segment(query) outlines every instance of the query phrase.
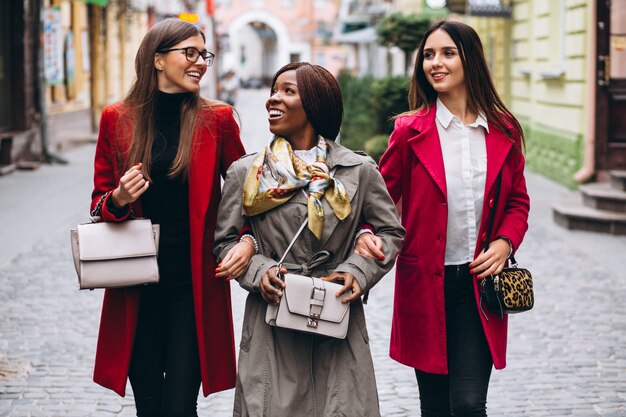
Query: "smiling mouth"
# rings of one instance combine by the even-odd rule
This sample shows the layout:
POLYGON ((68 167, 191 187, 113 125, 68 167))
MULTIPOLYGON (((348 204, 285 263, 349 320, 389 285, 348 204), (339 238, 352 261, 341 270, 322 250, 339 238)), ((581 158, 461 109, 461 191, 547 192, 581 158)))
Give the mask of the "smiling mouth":
POLYGON ((448 75, 449 74, 443 73, 434 73, 430 76, 436 81, 439 81, 443 79, 444 77, 448 75))
POLYGON ((269 119, 271 120, 275 120, 281 118, 284 114, 284 112, 280 110, 276 109, 270 109, 268 112, 269 119))
POLYGON ((200 72, 193 71, 191 72, 187 72, 186 75, 195 80, 200 80, 202 76, 201 76, 200 72))

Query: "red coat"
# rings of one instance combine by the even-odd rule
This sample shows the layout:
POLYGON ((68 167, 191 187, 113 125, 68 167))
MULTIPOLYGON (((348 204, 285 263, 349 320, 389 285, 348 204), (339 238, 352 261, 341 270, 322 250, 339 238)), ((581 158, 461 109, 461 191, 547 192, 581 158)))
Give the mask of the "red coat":
MULTIPOLYGON (((203 390, 204 395, 234 387, 236 374, 235 355, 229 282, 214 278, 215 263, 213 255, 213 243, 216 218, 221 195, 220 174, 224 176, 229 165, 245 153, 239 137, 239 129, 233 117, 231 107, 219 106, 201 110, 198 127, 194 136, 194 147, 190 165, 189 182, 189 204, 191 247, 191 264, 198 346, 203 390)), ((105 290, 94 372, 94 381, 124 396, 137 321, 140 293, 137 288, 105 290)), ((92 209, 104 193, 117 187, 120 177, 113 154, 114 144, 125 150, 129 144, 115 132, 128 132, 128 126, 118 129, 124 107, 118 104, 105 108, 102 115, 95 159, 94 190, 92 194, 92 209)), ((120 221, 126 218, 116 218, 103 204, 102 221, 120 221)), ((133 206, 137 215, 141 214, 141 206, 136 202, 133 206)))
MULTIPOLYGON (((444 295, 444 263, 447 223, 447 195, 443 158, 435 120, 436 106, 432 106, 430 111, 398 118, 387 149, 380 162, 380 168, 390 194, 396 203, 402 198, 402 223, 407 232, 404 245, 396 262, 396 278, 390 350, 390 356, 399 362, 426 372, 440 374, 448 374, 444 295)), ((487 167, 484 204, 478 241, 475 248, 475 257, 482 250, 486 236, 486 230, 494 201, 494 183, 499 172, 502 172, 502 183, 495 215, 493 236, 504 235, 510 239, 515 250, 519 247, 527 228, 529 201, 524 178, 524 161, 519 138, 515 142, 496 129, 493 125, 489 125, 489 131, 486 135, 487 167)), ((489 313, 487 322, 478 309, 495 367, 501 370, 506 364, 507 319, 489 313)), ((478 283, 475 281, 475 292, 478 305, 478 283)))

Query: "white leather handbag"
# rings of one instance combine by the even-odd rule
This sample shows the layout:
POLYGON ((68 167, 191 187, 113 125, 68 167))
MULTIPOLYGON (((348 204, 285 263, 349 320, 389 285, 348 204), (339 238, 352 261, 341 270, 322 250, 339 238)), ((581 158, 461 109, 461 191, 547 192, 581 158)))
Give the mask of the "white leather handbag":
POLYGON ((99 213, 104 196, 92 213, 92 223, 82 224, 71 230, 71 245, 73 258, 80 289, 111 288, 119 288, 159 282, 159 273, 157 260, 160 226, 152 224, 149 219, 134 219, 117 223, 109 222, 98 222, 95 214, 99 213))
MULTIPOLYGON (((343 299, 350 296, 348 292, 339 297, 334 294, 343 286, 336 283, 324 281, 318 278, 288 273, 283 275, 277 274, 285 281, 285 287, 279 305, 267 305, 265 320, 269 325, 298 331, 342 339, 346 338, 349 321, 350 311, 350 303, 342 303, 343 299)), ((279 271, 286 256, 293 244, 308 222, 308 218, 302 225, 286 250, 277 267, 279 271)))

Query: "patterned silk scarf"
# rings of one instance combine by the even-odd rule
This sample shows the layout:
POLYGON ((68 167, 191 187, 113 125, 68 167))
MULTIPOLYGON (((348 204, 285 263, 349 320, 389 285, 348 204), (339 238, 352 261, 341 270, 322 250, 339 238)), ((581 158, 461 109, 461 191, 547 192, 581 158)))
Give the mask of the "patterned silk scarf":
POLYGON ((286 202, 297 193, 300 189, 304 189, 307 193, 308 216, 309 220, 308 227, 317 238, 321 241, 324 219, 324 210, 321 199, 325 198, 331 207, 336 216, 341 220, 345 219, 351 212, 350 202, 345 188, 341 182, 330 177, 328 167, 326 163, 327 147, 326 141, 320 136, 316 149, 316 162, 309 165, 294 153, 291 146, 287 140, 280 137, 275 137, 258 156, 249 170, 244 184, 243 197, 243 207, 246 215, 253 216, 270 210, 286 202))

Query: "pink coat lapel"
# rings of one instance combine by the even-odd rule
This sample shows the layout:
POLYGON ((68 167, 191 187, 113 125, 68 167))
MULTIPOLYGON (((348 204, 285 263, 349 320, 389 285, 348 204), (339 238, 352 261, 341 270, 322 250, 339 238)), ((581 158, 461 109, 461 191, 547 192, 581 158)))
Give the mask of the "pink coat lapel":
POLYGON ((512 140, 502 133, 494 126, 490 124, 489 127, 489 133, 487 133, 485 138, 486 142, 487 162, 487 174, 485 186, 485 196, 489 195, 490 190, 491 190, 509 152, 513 144, 512 140))
POLYGON ((432 106, 427 114, 420 117, 415 117, 410 126, 419 132, 416 136, 408 140, 409 145, 421 163, 437 185, 446 200, 447 195, 444 164, 440 141, 435 120, 436 110, 436 106, 432 106))

